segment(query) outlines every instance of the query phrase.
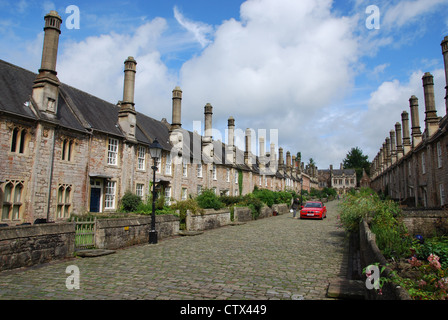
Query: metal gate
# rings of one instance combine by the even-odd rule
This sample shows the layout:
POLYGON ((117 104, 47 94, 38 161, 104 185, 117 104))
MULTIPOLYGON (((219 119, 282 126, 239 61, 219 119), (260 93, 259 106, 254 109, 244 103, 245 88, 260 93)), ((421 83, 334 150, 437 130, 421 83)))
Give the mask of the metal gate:
POLYGON ((86 220, 82 220, 79 218, 75 218, 75 222, 76 226, 75 231, 75 250, 95 248, 95 241, 96 221, 96 217, 94 218, 90 218, 86 220))

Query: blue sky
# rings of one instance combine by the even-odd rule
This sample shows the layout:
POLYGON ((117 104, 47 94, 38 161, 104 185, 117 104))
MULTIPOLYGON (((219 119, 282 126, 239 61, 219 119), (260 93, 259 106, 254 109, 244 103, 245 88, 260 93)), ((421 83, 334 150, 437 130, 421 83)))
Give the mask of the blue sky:
MULTIPOLYGON (((331 163, 337 167, 351 148, 357 146, 373 159, 395 123, 401 121, 401 112, 409 109, 409 96, 416 95, 419 99, 421 124, 424 129, 424 104, 421 78, 427 70, 434 75, 438 116, 445 116, 444 94, 445 80, 440 43, 448 33, 448 0, 363 1, 295 0, 212 0, 86 1, 76 0, 64 1, 0 0, 0 58, 35 72, 39 69, 43 37, 43 16, 50 10, 57 10, 64 21, 60 40, 57 69, 60 80, 113 103, 121 99, 123 80, 123 62, 130 54, 137 59, 136 109, 154 118, 171 120, 171 90, 179 84, 183 90, 182 119, 183 127, 192 131, 195 121, 203 121, 203 106, 210 102, 214 108, 213 124, 216 130, 216 139, 226 140, 225 131, 228 117, 233 116, 239 129, 253 128, 258 136, 278 130, 278 144, 291 153, 301 152, 305 163, 312 157, 320 168, 328 168, 331 163), (80 15, 80 29, 68 29, 65 24, 71 13, 64 12, 69 5, 78 6, 80 15), (376 5, 379 10, 379 29, 368 29, 366 7, 376 5)), ((241 139, 236 142, 244 149, 241 139)), ((257 152, 257 143, 251 148, 257 152)))

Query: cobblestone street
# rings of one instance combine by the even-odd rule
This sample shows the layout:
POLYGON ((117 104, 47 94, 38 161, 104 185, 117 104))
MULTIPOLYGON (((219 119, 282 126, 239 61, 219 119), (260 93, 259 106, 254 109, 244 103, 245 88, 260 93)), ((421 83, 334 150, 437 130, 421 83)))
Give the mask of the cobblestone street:
POLYGON ((241 225, 225 227, 208 231, 196 236, 171 238, 160 241, 155 245, 136 246, 120 250, 110 255, 92 258, 76 258, 32 268, 1 272, 0 277, 0 299, 145 299, 149 300, 162 299, 204 299, 208 300, 241 299, 253 300, 257 299, 318 300, 326 299, 326 292, 330 279, 347 276, 348 245, 343 229, 338 228, 336 207, 337 201, 327 203, 328 213, 325 220, 305 220, 293 219, 290 213, 283 215, 254 221, 241 225), (72 265, 79 267, 80 277, 79 289, 67 290, 66 279, 71 275, 66 272, 66 267, 72 265))

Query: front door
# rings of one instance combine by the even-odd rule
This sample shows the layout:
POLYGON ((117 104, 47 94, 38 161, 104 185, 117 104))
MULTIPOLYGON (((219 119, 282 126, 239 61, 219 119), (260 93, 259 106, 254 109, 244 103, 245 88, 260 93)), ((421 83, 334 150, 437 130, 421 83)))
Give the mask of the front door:
POLYGON ((90 212, 100 212, 101 191, 101 189, 99 188, 91 188, 90 205, 90 212))

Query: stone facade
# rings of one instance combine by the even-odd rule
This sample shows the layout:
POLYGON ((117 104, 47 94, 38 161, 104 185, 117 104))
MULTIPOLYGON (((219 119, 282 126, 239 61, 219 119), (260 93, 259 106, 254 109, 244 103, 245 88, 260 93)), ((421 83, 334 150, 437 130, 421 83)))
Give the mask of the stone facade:
POLYGON ((296 191, 317 187, 317 170, 305 170, 299 158, 291 157, 290 151, 286 152, 286 162, 283 156, 283 149, 271 143, 269 152, 265 152, 264 137, 259 137, 260 147, 258 155, 252 152, 251 130, 246 130, 246 147, 244 151, 234 146, 235 118, 229 117, 227 145, 211 137, 213 108, 209 103, 204 108, 204 136, 184 130, 181 123, 182 90, 177 86, 173 91, 173 117, 171 125, 165 120, 159 121, 138 112, 134 102, 135 74, 138 70, 136 61, 130 56, 124 62, 124 77, 123 100, 113 104, 61 83, 56 75, 57 45, 59 37, 61 18, 54 10, 45 17, 45 30, 42 63, 38 75, 0 60, 0 100, 0 203, 2 224, 15 225, 40 219, 48 221, 64 221, 72 214, 82 214, 86 212, 112 212, 119 208, 119 201, 127 190, 145 197, 150 194, 153 177, 152 165, 154 161, 150 156, 149 147, 157 138, 163 149, 162 157, 157 164, 156 183, 160 191, 166 196, 167 202, 181 200, 196 195, 204 189, 213 189, 218 194, 236 195, 251 193, 255 186, 277 191, 290 189, 296 191))
POLYGON ((339 194, 344 194, 350 190, 357 187, 356 172, 354 169, 343 169, 342 163, 339 170, 335 170, 331 164, 330 168, 325 170, 319 170, 318 177, 319 183, 319 187, 323 188, 327 187, 336 189, 339 194))
MULTIPOLYGON (((411 117, 411 129, 409 122, 409 115, 407 111, 403 111, 401 115, 401 123, 397 122, 394 129, 386 139, 372 164, 371 173, 371 187, 384 193, 408 206, 434 207, 445 207, 447 203, 448 181, 448 155, 447 151, 448 141, 447 127, 448 123, 447 115, 441 117, 437 116, 434 95, 434 87, 433 76, 429 73, 425 73, 422 78, 424 95, 425 111, 425 129, 421 132, 418 115, 419 101, 415 96, 411 96, 409 102, 411 117)), ((442 51, 445 63, 446 78, 448 81, 448 36, 442 41, 442 51)), ((446 110, 448 110, 448 101, 446 96, 446 110)))

